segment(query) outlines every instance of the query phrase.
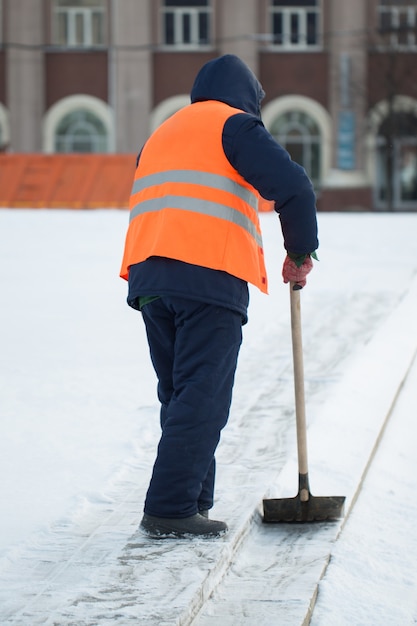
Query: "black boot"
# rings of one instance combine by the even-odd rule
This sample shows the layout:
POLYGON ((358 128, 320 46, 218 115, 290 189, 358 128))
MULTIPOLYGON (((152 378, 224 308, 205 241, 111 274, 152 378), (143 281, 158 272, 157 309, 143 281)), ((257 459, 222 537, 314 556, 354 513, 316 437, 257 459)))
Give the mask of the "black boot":
POLYGON ((140 527, 149 537, 157 539, 168 538, 201 537, 219 537, 226 533, 228 528, 224 522, 211 520, 198 513, 190 517, 184 518, 164 518, 152 516, 144 514, 140 527))

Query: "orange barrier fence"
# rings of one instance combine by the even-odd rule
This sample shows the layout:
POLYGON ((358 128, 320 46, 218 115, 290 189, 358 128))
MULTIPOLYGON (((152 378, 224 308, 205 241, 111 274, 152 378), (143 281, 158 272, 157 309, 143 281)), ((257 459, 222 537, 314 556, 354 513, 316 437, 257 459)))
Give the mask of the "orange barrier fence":
MULTIPOLYGON (((136 164, 136 155, 130 154, 58 154, 51 155, 37 154, 0 154, 0 207, 19 208, 59 208, 82 209, 109 208, 127 208, 136 164)), ((272 203, 261 199, 259 211, 268 211, 272 209, 272 203)))
POLYGON ((103 208, 127 208, 136 164, 136 155, 130 154, 95 155, 75 154, 55 155, 33 154, 2 154, 0 158, 0 207, 21 208, 65 208, 80 209, 103 208))

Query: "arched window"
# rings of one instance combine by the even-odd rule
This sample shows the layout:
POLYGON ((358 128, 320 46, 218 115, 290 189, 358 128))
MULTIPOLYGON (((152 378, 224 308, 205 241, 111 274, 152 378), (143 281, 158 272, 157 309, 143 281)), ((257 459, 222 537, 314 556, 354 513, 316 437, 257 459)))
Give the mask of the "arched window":
POLYGON ((321 136, 319 127, 315 120, 303 111, 287 111, 277 117, 272 123, 270 127, 270 132, 274 137, 289 153, 292 159, 304 167, 316 187, 320 182, 321 160, 321 136))
POLYGON ((324 107, 316 101, 306 97, 297 95, 288 95, 270 101, 262 109, 262 118, 265 126, 274 137, 290 154, 292 159, 304 167, 312 180, 317 192, 330 173, 331 153, 332 120, 324 107))
POLYGON ((57 127, 55 135, 55 152, 60 153, 78 152, 79 153, 92 153, 107 152, 107 134, 105 126, 101 120, 91 112, 81 109, 69 113, 63 117, 57 127))
POLYGON ((43 131, 44 150, 47 154, 57 152, 64 153, 72 152, 87 153, 108 153, 114 151, 114 122, 111 108, 100 99, 85 94, 76 94, 63 99, 54 104, 45 115, 43 131))

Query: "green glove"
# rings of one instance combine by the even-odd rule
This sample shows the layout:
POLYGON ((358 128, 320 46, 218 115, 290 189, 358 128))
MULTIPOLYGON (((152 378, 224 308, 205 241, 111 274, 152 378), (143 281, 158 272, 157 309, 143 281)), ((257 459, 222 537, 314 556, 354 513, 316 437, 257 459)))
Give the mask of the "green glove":
POLYGON ((290 259, 295 263, 298 268, 303 264, 307 257, 308 256, 312 257, 314 260, 319 261, 318 257, 317 256, 316 251, 310 252, 312 253, 301 255, 296 255, 292 253, 287 253, 290 259))

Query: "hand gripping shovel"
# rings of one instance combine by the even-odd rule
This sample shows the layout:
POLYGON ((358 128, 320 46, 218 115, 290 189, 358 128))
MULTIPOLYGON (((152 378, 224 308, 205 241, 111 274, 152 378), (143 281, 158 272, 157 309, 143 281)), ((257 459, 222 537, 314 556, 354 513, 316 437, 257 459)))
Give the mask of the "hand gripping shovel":
POLYGON ((263 500, 264 515, 263 519, 264 523, 291 522, 307 522, 332 520, 342 517, 345 500, 345 496, 315 497, 310 493, 308 473, 306 426, 305 409, 303 359, 300 302, 300 286, 296 283, 290 283, 291 327, 294 374, 296 421, 299 481, 299 492, 294 498, 268 499, 263 500))

